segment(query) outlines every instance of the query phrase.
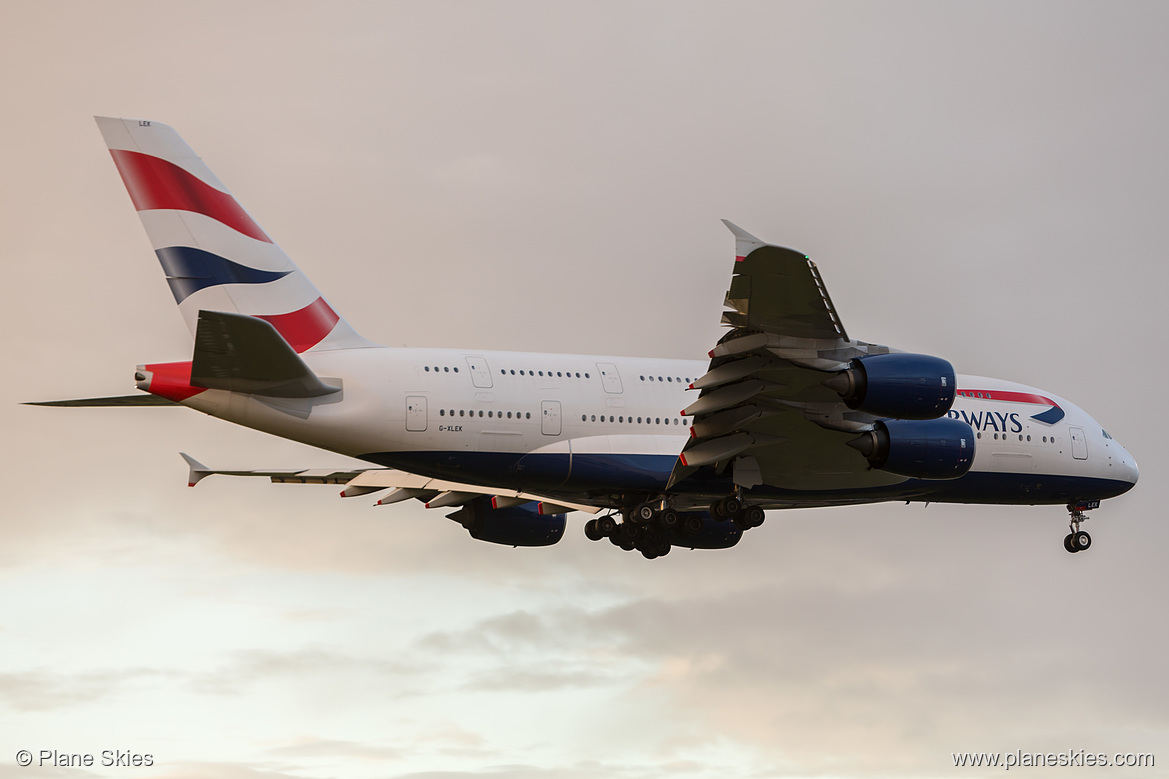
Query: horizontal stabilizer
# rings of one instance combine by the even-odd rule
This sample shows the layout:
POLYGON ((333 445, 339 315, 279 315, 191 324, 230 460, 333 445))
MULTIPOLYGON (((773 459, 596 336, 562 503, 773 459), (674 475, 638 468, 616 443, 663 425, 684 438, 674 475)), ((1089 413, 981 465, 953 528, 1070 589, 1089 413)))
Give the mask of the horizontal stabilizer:
POLYGON ((196 333, 190 380, 191 386, 276 397, 316 397, 339 391, 338 387, 327 385, 318 378, 270 323, 257 317, 225 312, 200 311, 196 333))
POLYGON ((92 398, 51 401, 27 402, 23 405, 65 407, 120 407, 143 406, 178 406, 179 404, 160 396, 148 394, 138 395, 92 398))

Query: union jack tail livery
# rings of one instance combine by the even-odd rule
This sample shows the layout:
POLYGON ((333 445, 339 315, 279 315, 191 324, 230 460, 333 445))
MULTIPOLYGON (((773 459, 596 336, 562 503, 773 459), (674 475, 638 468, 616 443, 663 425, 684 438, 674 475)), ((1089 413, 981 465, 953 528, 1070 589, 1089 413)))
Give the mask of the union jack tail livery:
POLYGON ((316 288, 233 197, 213 173, 172 128, 158 122, 96 116, 99 127, 163 269, 172 293, 189 328, 194 336, 201 310, 243 314, 268 321, 296 352, 369 346, 331 307, 316 288))

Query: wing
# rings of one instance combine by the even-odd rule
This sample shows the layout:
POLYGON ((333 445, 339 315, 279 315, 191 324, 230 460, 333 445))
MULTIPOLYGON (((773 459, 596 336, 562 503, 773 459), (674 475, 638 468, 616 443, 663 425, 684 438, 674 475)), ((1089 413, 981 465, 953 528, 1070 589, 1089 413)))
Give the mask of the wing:
POLYGON ((703 468, 713 468, 724 474, 729 468, 736 484, 746 489, 761 485, 809 491, 878 486, 903 482, 904 477, 870 469, 865 457, 846 444, 871 426, 876 417, 847 408, 836 391, 823 384, 858 356, 888 353, 890 348, 849 339, 814 262, 801 252, 763 242, 724 219, 736 238, 735 266, 721 322, 731 329, 710 353, 709 371, 690 386, 700 391, 699 398, 681 413, 693 417, 689 439, 670 478, 671 487, 703 468))
POLYGON ((193 487, 204 478, 211 475, 266 477, 274 483, 345 485, 341 497, 353 497, 391 490, 374 505, 387 505, 411 499, 421 500, 428 508, 457 507, 481 497, 491 497, 494 508, 503 508, 536 502, 539 514, 556 514, 578 511, 594 514, 600 511, 600 507, 549 499, 539 495, 512 490, 503 490, 436 479, 391 469, 361 469, 346 471, 322 469, 252 470, 230 470, 210 469, 187 454, 180 454, 190 467, 188 485, 193 487))

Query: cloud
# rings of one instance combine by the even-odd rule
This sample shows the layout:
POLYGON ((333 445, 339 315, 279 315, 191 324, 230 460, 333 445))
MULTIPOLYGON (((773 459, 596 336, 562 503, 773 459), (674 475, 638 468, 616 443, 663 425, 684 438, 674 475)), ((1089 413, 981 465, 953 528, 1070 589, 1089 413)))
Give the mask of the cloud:
POLYGON ((325 757, 346 760, 360 759, 369 760, 389 760, 401 758, 404 753, 400 748, 388 746, 377 746, 355 742, 330 739, 305 738, 288 745, 268 749, 267 753, 277 758, 318 758, 325 757))
POLYGON ((133 692, 157 681, 178 678, 183 674, 171 670, 147 668, 129 668, 125 669, 99 669, 78 673, 58 673, 42 670, 29 670, 0 674, 0 703, 14 710, 24 712, 42 712, 102 703, 133 692))
POLYGON ((301 682, 324 678, 365 680, 357 683, 367 685, 372 682, 393 688, 397 697, 418 693, 418 686, 428 670, 421 662, 364 657, 321 648, 302 648, 284 651, 253 649, 230 652, 228 660, 212 671, 191 673, 188 678, 190 689, 200 693, 214 695, 248 695, 257 686, 295 679, 301 682))

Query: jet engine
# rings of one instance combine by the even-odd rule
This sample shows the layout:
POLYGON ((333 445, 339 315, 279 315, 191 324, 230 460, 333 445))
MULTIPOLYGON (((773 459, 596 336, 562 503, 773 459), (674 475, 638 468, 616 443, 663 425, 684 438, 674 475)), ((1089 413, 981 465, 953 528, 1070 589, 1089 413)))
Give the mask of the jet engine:
POLYGON ((488 498, 477 498, 464 505, 456 512, 449 514, 448 518, 460 523, 473 538, 502 545, 531 547, 553 545, 562 539, 566 525, 566 514, 540 515, 535 508, 535 503, 497 509, 493 508, 488 498))
POLYGON ((874 429, 848 442, 849 446, 860 451, 874 468, 905 476, 924 479, 951 479, 960 477, 970 469, 975 453, 975 435, 970 425, 963 421, 947 417, 933 420, 883 420, 875 423, 874 429))
POLYGON ((935 419, 946 414, 952 405, 956 394, 956 378, 953 366, 947 361, 933 356, 903 353, 889 353, 852 359, 848 368, 823 383, 839 393, 848 407, 882 417, 913 420, 935 419))

